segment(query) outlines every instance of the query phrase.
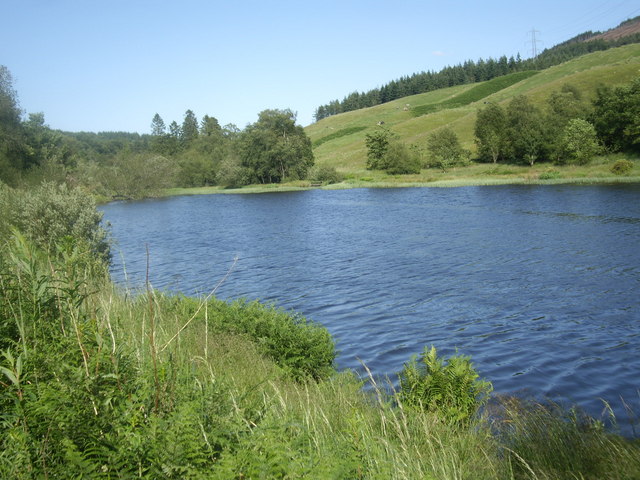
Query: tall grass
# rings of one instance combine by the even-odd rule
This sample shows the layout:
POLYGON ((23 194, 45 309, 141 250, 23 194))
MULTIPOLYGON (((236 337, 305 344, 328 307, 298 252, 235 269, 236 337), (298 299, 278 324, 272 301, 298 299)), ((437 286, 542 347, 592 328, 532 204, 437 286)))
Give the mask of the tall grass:
MULTIPOLYGON (((56 478, 243 479, 253 478, 424 479, 640 479, 640 445, 607 432, 602 425, 571 410, 509 400, 502 402, 500 415, 467 415, 453 422, 435 401, 436 409, 416 408, 401 391, 334 369, 335 345, 325 328, 294 314, 253 302, 223 302, 211 296, 198 299, 163 294, 150 288, 137 294, 122 291, 105 276, 104 257, 86 241, 65 235, 56 240, 25 236, 10 227, 0 250, 0 479, 56 478)), ((478 393, 456 379, 456 388, 474 396, 478 393)), ((464 378, 469 377, 470 363, 464 360, 464 378)), ((420 376, 418 384, 434 384, 420 376)), ((441 391, 429 387, 430 395, 441 391)))

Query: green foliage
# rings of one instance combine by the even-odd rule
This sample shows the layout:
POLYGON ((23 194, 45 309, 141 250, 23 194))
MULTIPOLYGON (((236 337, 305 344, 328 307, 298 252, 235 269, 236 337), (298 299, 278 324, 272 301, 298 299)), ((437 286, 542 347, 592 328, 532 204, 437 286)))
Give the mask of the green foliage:
POLYGON ((522 71, 500 76, 479 84, 451 98, 445 100, 436 104, 429 104, 415 107, 411 110, 412 114, 416 117, 435 112, 442 109, 462 107, 481 100, 521 81, 531 77, 540 72, 534 71, 522 71))
POLYGON ((628 85, 613 89, 602 86, 597 92, 597 96, 593 103, 594 109, 591 117, 599 137, 606 146, 614 151, 621 151, 640 152, 640 76, 628 85))
POLYGON ((86 245, 88 251, 102 262, 108 261, 110 257, 110 241, 107 231, 101 226, 102 214, 96 210, 94 200, 82 190, 52 183, 44 183, 32 190, 17 190, 6 187, 0 189, 0 211, 6 212, 0 219, 0 240, 5 241, 12 227, 17 229, 38 246, 50 252, 55 252, 57 247, 71 240, 86 245))
POLYGON ((445 173, 450 167, 465 165, 471 153, 463 149, 455 132, 449 127, 445 127, 430 134, 427 141, 427 149, 429 154, 428 163, 429 166, 439 168, 445 173))
POLYGON ((314 160, 311 143, 303 128, 296 124, 296 115, 290 110, 265 110, 259 114, 258 121, 248 126, 241 134, 239 140, 239 156, 242 166, 250 170, 255 181, 262 183, 278 183, 287 179, 294 180, 306 178, 309 169, 313 166, 314 160))
POLYGON ((544 172, 540 174, 538 178, 541 180, 551 180, 558 179, 562 177, 561 173, 558 171, 549 169, 544 172))
POLYGON ((11 184, 15 184, 21 170, 29 166, 24 164, 25 153, 25 148, 22 128, 20 119, 21 113, 18 102, 17 94, 13 87, 13 78, 9 70, 4 65, 0 65, 0 180, 11 184))
MULTIPOLYGON (((335 347, 332 337, 325 328, 299 315, 287 312, 255 302, 236 301, 230 304, 216 300, 211 300, 207 307, 209 314, 211 328, 218 332, 246 335, 257 344, 261 352, 271 359, 295 379, 323 379, 334 373, 335 347)), ((199 309, 201 323, 203 313, 199 303, 193 299, 182 298, 180 306, 183 315, 191 315, 199 309)))
POLYGON ((178 170, 176 163, 170 159, 156 154, 132 154, 123 152, 111 160, 110 164, 93 172, 94 181, 98 182, 96 188, 101 194, 112 197, 132 199, 157 195, 164 189, 174 185, 178 170))
POLYGON ((518 160, 523 161, 532 166, 539 159, 545 157, 546 149, 548 145, 546 136, 548 132, 542 113, 526 96, 520 95, 512 99, 509 103, 507 109, 508 133, 510 141, 510 153, 513 160, 518 160))
POLYGON ((217 184, 232 188, 238 187, 249 184, 255 179, 253 169, 243 166, 241 161, 237 156, 231 155, 222 161, 216 175, 217 184))
POLYGON ((490 160, 495 163, 504 158, 508 147, 507 126, 507 120, 505 111, 499 104, 489 103, 486 107, 478 111, 474 131, 479 157, 485 160, 490 160))
POLYGON ((403 143, 396 141, 394 141, 389 144, 383 160, 384 170, 391 175, 406 174, 418 174, 421 170, 421 162, 417 153, 409 148, 403 143))
POLYGON ((561 144, 563 147, 563 157, 567 163, 582 165, 589 163, 594 157, 602 151, 598 141, 596 131, 592 124, 580 118, 574 118, 569 120, 563 132, 561 144))
POLYGON ((327 184, 332 184, 341 182, 343 180, 343 176, 333 167, 324 165, 322 166, 314 166, 310 171, 309 175, 309 179, 317 182, 321 182, 327 184))
POLYGON ((628 175, 633 168, 634 164, 631 160, 622 159, 618 160, 611 166, 610 171, 616 175, 628 175))
POLYGON ((398 136, 387 128, 382 126, 373 132, 365 134, 365 144, 367 148, 367 169, 384 169, 384 158, 388 149, 390 142, 398 136))
POLYGON ((188 147, 199 135, 199 128, 198 121, 193 111, 189 109, 185 113, 181 129, 181 140, 183 143, 184 147, 188 147))
POLYGON ((421 161, 417 152, 413 149, 408 148, 405 144, 397 140, 398 136, 385 127, 382 126, 371 133, 367 133, 365 137, 365 142, 367 149, 367 169, 374 169, 383 170, 387 173, 392 175, 420 173, 421 167, 421 161))
POLYGON ((584 414, 574 407, 566 408, 552 402, 540 403, 512 398, 503 398, 501 402, 500 420, 495 423, 496 433, 501 439, 505 447, 505 452, 514 468, 515 478, 531 478, 531 473, 537 474, 537 478, 631 479, 636 478, 640 473, 640 449, 637 443, 628 442, 605 431, 601 422, 596 421, 584 414))
POLYGON ((479 408, 486 403, 492 390, 491 383, 480 379, 473 366, 469 357, 458 355, 451 357, 446 361, 438 356, 434 346, 429 349, 425 348, 419 360, 414 356, 404 367, 399 376, 399 399, 405 405, 417 408, 421 410, 436 412, 449 422, 456 424, 468 424, 476 414, 479 408))

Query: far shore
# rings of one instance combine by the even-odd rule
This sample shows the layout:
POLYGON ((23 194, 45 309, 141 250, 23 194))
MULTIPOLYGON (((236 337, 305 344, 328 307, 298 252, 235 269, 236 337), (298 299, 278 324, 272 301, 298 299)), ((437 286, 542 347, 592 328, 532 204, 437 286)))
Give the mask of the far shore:
POLYGON ((546 179, 517 177, 505 178, 488 176, 465 178, 453 178, 429 181, 409 181, 398 178, 391 177, 385 180, 370 179, 350 179, 337 183, 314 186, 308 181, 300 181, 278 184, 251 185, 235 188, 227 188, 220 186, 215 186, 167 189, 162 196, 203 195, 212 194, 251 194, 277 192, 287 192, 313 190, 333 190, 363 188, 420 188, 435 187, 444 188, 478 186, 518 185, 560 185, 564 184, 585 185, 629 184, 640 183, 640 176, 612 176, 602 177, 579 177, 546 179))

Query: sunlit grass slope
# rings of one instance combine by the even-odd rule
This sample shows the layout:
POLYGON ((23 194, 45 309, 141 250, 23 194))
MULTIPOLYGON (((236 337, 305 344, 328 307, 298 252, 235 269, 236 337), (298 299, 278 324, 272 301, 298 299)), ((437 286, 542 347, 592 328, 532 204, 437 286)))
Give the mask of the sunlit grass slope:
MULTIPOLYGON (((563 84, 569 83, 579 88, 587 98, 593 97, 599 85, 615 86, 627 83, 640 74, 640 43, 586 55, 540 72, 522 72, 480 83, 453 87, 407 97, 388 103, 326 118, 305 128, 314 145, 315 163, 334 167, 349 178, 371 183, 388 178, 385 174, 367 171, 365 167, 366 158, 365 135, 377 128, 381 121, 407 143, 424 145, 429 134, 446 125, 450 126, 457 134, 465 148, 475 151, 473 131, 477 111, 488 101, 507 104, 514 96, 525 95, 541 106, 552 92, 561 88, 563 84)), ((410 178, 403 176, 403 181, 416 182, 430 182, 441 179, 441 173, 423 171, 423 174, 410 178)), ((604 175, 604 171, 596 173, 596 178, 604 175)), ((548 165, 539 168, 545 169, 548 165)))

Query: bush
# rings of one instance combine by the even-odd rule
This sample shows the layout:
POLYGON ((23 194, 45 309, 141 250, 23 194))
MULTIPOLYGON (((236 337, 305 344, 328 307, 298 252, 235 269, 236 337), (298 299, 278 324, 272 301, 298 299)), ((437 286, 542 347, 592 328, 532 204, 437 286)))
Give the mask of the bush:
POLYGON ((68 237, 73 238, 76 243, 85 245, 88 251, 98 260, 106 263, 110 258, 110 240, 107 230, 101 226, 102 213, 97 210, 93 198, 78 188, 68 188, 65 184, 59 185, 50 182, 28 191, 11 189, 7 187, 0 189, 0 212, 6 212, 0 220, 0 238, 6 238, 10 229, 15 228, 38 246, 50 252, 56 251, 58 245, 68 244, 68 237))
POLYGON ((158 194, 164 189, 174 185, 178 169, 174 161, 159 155, 121 153, 112 160, 111 165, 102 168, 100 172, 100 182, 109 194, 115 197, 134 198, 141 198, 158 194))
MULTIPOLYGON (((269 358, 282 368, 293 378, 302 380, 308 378, 319 380, 326 378, 335 372, 334 363, 336 353, 334 340, 326 328, 299 315, 257 302, 248 302, 240 300, 230 303, 211 298, 206 305, 211 328, 218 333, 242 335, 257 344, 259 352, 269 358)), ((200 300, 186 297, 174 297, 167 302, 175 302, 176 314, 180 317, 194 317, 204 322, 204 311, 200 300)))
POLYGON ((610 170, 613 174, 618 175, 628 175, 632 170, 634 165, 632 161, 623 159, 617 161, 611 166, 610 170))
POLYGON ((551 170, 549 169, 544 172, 540 173, 538 177, 541 180, 549 180, 558 179, 562 177, 561 173, 560 172, 556 170, 551 170))
POLYGON ((388 147, 384 157, 384 170, 388 173, 393 175, 402 174, 416 174, 420 173, 421 167, 421 163, 417 154, 409 149, 405 144, 398 142, 391 142, 388 147))
POLYGON ((317 166, 313 167, 308 178, 315 181, 329 184, 338 183, 343 180, 343 176, 333 167, 324 165, 322 166, 317 166))
POLYGON ((432 346, 430 350, 425 348, 419 360, 414 356, 409 362, 405 364, 403 370, 399 375, 399 399, 406 405, 426 411, 434 412, 442 416, 447 422, 455 424, 468 424, 480 407, 486 403, 493 388, 490 382, 480 380, 468 356, 457 355, 445 360, 437 356, 436 348, 432 346))

